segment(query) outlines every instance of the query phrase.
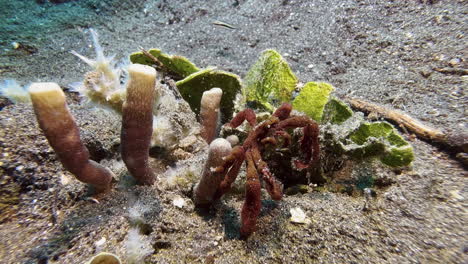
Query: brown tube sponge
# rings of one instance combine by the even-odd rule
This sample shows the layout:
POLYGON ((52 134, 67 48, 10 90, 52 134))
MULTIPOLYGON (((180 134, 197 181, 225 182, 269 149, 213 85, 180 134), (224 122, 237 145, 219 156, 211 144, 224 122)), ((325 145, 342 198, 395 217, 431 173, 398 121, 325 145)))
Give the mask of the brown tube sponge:
POLYGON ((150 185, 154 183, 155 177, 149 166, 149 151, 153 127, 153 116, 152 112, 154 103, 156 74, 155 69, 149 66, 138 64, 131 64, 128 69, 129 76, 130 78, 127 85, 126 100, 123 105, 122 116, 121 145, 121 152, 122 158, 132 176, 142 185, 150 185))
POLYGON ((205 140, 208 144, 216 137, 216 132, 220 117, 220 104, 223 92, 220 88, 213 88, 204 92, 202 96, 201 103, 200 116, 200 120, 202 127, 201 135, 205 140))
POLYGON ((226 139, 221 138, 217 138, 210 143, 208 157, 199 183, 195 186, 194 191, 194 201, 197 206, 208 206, 212 203, 216 190, 220 183, 223 179, 225 174, 224 172, 218 173, 214 171, 214 168, 221 166, 224 160, 223 158, 229 154, 232 150, 231 145, 226 139))
POLYGON ((94 186, 97 192, 103 192, 109 189, 113 174, 110 170, 89 159, 89 152, 80 139, 79 130, 67 106, 64 93, 56 83, 34 83, 29 87, 29 92, 38 122, 49 143, 56 153, 63 166, 79 180, 94 186))

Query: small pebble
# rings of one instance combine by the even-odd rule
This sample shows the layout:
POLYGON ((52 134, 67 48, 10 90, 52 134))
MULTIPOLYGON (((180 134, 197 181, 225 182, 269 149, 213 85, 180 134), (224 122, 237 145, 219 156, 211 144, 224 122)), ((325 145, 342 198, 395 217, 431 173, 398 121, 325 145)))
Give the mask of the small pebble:
POLYGON ((429 76, 433 73, 429 70, 421 70, 420 73, 424 78, 426 78, 431 77, 429 76))
POLYGON ((452 67, 456 67, 460 64, 461 60, 458 58, 454 58, 452 59, 447 63, 452 67))
POLYGON ((61 174, 60 177, 60 182, 62 185, 66 185, 70 183, 71 182, 71 178, 64 174, 61 174))

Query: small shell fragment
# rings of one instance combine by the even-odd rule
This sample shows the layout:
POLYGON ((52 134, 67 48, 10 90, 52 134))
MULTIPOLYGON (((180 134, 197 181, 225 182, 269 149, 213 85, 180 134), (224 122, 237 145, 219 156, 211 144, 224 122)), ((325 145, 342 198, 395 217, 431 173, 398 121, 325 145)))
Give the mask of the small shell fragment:
POLYGON ((186 203, 184 199, 182 197, 178 196, 179 197, 174 198, 173 202, 172 202, 174 206, 179 207, 177 208, 182 208, 184 207, 186 203))
POLYGON ((307 224, 311 223, 311 221, 306 215, 302 209, 298 207, 294 207, 296 208, 291 208, 290 211, 291 216, 290 220, 292 223, 301 224, 307 224))
POLYGON ((107 238, 103 237, 101 239, 95 242, 95 244, 96 248, 100 248, 106 243, 106 239, 107 238))

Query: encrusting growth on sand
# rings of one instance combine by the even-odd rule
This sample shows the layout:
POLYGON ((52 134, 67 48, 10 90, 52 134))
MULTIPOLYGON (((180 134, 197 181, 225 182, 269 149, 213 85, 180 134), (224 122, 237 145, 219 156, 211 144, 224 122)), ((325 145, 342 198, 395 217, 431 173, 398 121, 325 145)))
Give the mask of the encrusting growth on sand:
POLYGON ((64 93, 56 83, 34 83, 30 86, 29 91, 35 112, 39 125, 51 146, 54 150, 64 167, 70 172, 79 180, 85 183, 91 184, 95 189, 97 193, 106 192, 110 187, 111 181, 113 177, 113 173, 107 168, 92 160, 89 160, 89 152, 80 139, 79 130, 72 115, 69 111, 66 102, 64 93))
POLYGON ((155 177, 149 166, 149 152, 153 127, 153 116, 152 112, 154 101, 155 91, 156 73, 155 69, 149 66, 138 64, 133 64, 129 66, 128 71, 130 78, 127 87, 127 91, 126 100, 123 106, 122 117, 121 144, 121 152, 122 158, 132 176, 137 180, 139 184, 150 185, 154 183, 155 177))

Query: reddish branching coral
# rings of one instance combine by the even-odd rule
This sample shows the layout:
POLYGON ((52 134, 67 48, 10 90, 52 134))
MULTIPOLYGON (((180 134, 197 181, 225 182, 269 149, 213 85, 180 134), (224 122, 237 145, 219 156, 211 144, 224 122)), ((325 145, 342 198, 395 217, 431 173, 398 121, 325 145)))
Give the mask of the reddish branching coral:
POLYGON ((303 128, 303 136, 301 140, 301 149, 304 159, 302 160, 295 160, 294 163, 298 169, 304 169, 318 162, 320 149, 318 140, 319 128, 316 122, 305 116, 290 116, 292 109, 291 104, 285 103, 277 109, 271 117, 265 121, 257 125, 255 114, 251 109, 247 109, 238 113, 228 125, 234 128, 240 125, 247 120, 253 128, 241 146, 236 146, 229 155, 225 157, 223 164, 215 169, 215 173, 224 173, 225 177, 218 187, 214 198, 218 199, 228 191, 235 180, 238 174, 242 164, 245 159, 247 166, 247 177, 245 187, 245 196, 246 196, 241 215, 242 220, 241 233, 241 237, 245 238, 255 231, 256 222, 261 209, 261 188, 260 179, 263 180, 265 187, 272 199, 279 200, 282 198, 282 186, 271 173, 267 164, 262 158, 262 151, 267 144, 277 145, 282 138, 283 147, 289 145, 291 141, 291 136, 286 129, 303 128))

